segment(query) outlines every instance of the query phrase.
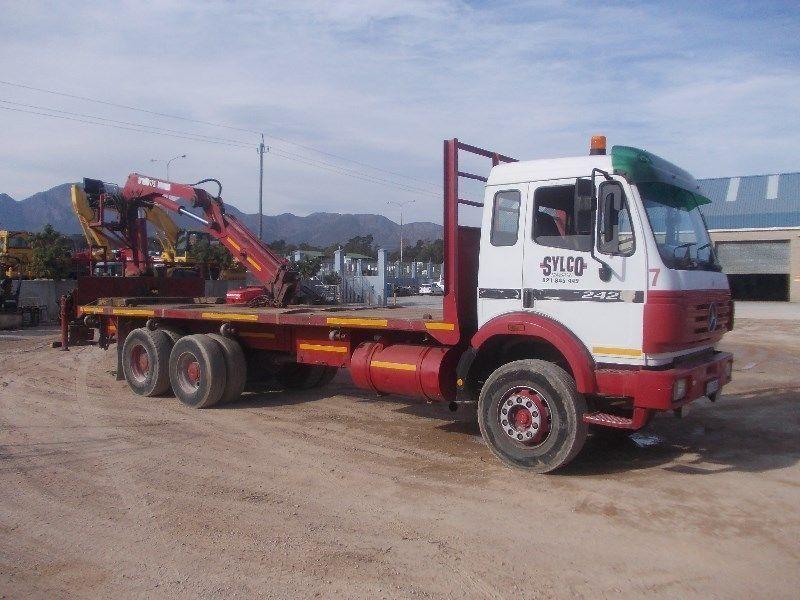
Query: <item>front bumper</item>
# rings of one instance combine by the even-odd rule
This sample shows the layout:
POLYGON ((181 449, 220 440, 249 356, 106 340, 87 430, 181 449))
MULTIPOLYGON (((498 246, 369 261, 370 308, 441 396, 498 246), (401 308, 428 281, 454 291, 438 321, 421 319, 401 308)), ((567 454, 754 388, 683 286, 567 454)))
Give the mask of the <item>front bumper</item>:
POLYGON ((673 410, 709 394, 709 386, 717 385, 717 391, 731 381, 733 355, 725 352, 715 352, 711 355, 705 355, 682 362, 672 368, 664 369, 649 369, 602 371, 597 372, 598 393, 602 396, 633 398, 633 408, 655 410, 673 410), (676 382, 686 380, 685 391, 678 399, 673 397, 676 382))

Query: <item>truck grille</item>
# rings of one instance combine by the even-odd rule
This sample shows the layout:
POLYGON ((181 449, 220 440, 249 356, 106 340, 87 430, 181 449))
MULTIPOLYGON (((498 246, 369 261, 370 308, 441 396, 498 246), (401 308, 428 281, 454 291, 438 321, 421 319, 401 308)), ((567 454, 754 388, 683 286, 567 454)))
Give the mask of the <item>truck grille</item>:
POLYGON ((643 340, 643 349, 646 353, 655 354, 684 350, 706 344, 716 343, 724 333, 732 328, 733 316, 733 305, 729 291, 725 290, 656 291, 651 290, 648 294, 645 309, 643 340))

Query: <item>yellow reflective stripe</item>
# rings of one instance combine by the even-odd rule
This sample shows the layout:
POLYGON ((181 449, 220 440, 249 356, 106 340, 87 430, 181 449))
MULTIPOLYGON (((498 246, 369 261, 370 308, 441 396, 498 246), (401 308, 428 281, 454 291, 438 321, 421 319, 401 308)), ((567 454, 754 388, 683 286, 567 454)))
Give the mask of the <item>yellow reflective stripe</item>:
POLYGON ((299 343, 299 349, 303 350, 307 350, 327 352, 346 353, 349 348, 341 346, 325 345, 305 343, 299 343))
POLYGON ((112 314, 116 316, 152 316, 155 314, 153 310, 139 309, 120 309, 116 308, 112 310, 112 314))
POLYGON ((104 314, 104 307, 83 306, 79 308, 81 312, 87 314, 104 314))
POLYGON ((263 270, 262 269, 261 265, 260 265, 254 260, 250 257, 248 256, 246 259, 248 263, 249 263, 255 268, 259 271, 263 270))
POLYGON ((370 366, 372 367, 408 371, 416 371, 416 364, 398 363, 382 361, 371 361, 370 366))
POLYGON ((353 326, 376 327, 388 327, 388 319, 375 319, 353 318, 347 318, 329 317, 326 321, 328 325, 348 325, 353 326))
POLYGON ((262 338, 269 339, 276 339, 276 334, 272 333, 266 333, 244 332, 240 332, 238 335, 242 337, 262 338))
POLYGON ((638 357, 642 355, 641 350, 637 349, 615 347, 599 346, 594 346, 592 350, 594 354, 611 355, 615 356, 638 357))
POLYGON ((432 330, 447 330, 452 331, 455 327, 455 323, 441 322, 426 322, 425 325, 427 329, 432 330))
POLYGON ((216 312, 201 312, 201 318, 206 319, 220 320, 237 321, 258 321, 258 315, 254 314, 226 313, 216 312))
POLYGON ((226 239, 226 241, 238 251, 242 250, 241 249, 241 245, 240 247, 229 235, 226 239))
MULTIPOLYGON (((154 316, 154 310, 142 309, 111 308, 111 314, 117 316, 154 316)), ((81 312, 87 314, 105 314, 105 307, 99 306, 84 306, 79 308, 81 312)))

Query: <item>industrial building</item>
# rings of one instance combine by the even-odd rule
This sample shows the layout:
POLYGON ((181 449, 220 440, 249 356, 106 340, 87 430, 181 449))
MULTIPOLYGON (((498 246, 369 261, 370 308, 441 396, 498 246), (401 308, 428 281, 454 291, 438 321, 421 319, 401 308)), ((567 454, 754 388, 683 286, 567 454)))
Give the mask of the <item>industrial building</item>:
POLYGON ((720 262, 728 276, 735 299, 800 301, 800 173, 779 174, 706 179, 699 182, 704 193, 713 203, 701 206, 720 262))

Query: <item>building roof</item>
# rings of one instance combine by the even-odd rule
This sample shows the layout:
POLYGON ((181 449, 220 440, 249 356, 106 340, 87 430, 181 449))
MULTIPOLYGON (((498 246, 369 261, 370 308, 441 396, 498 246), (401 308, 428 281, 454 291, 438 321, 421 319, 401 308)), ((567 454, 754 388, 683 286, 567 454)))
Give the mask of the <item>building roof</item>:
POLYGON ((800 227, 800 172, 778 174, 706 179, 699 180, 701 190, 713 203, 700 206, 710 229, 754 229, 800 227))
POLYGON ((305 256, 314 258, 319 257, 323 257, 324 253, 320 251, 298 249, 290 253, 292 256, 298 253, 305 256))
POLYGON ((345 256, 346 258, 351 259, 360 260, 358 259, 365 260, 375 260, 374 258, 369 256, 357 253, 346 253, 345 256))

